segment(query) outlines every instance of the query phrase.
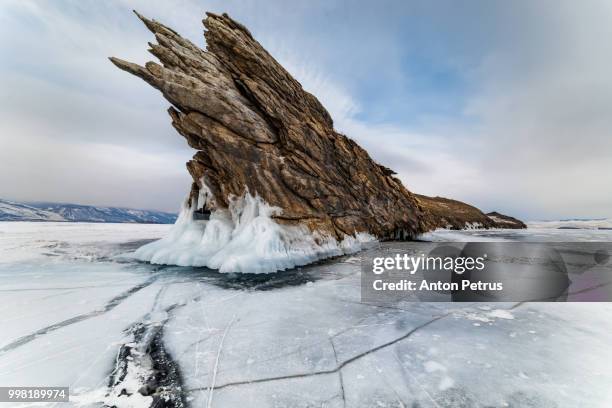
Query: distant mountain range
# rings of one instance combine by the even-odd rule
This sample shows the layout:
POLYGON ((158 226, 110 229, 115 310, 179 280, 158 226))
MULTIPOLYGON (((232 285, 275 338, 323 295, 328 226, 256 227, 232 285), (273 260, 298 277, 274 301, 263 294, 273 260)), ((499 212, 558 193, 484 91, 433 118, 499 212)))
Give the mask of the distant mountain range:
POLYGON ((24 203, 0 199, 0 221, 39 221, 62 222, 84 222, 107 223, 145 223, 170 224, 175 222, 177 214, 158 211, 131 209, 114 207, 102 207, 62 203, 50 203, 46 202, 24 203))

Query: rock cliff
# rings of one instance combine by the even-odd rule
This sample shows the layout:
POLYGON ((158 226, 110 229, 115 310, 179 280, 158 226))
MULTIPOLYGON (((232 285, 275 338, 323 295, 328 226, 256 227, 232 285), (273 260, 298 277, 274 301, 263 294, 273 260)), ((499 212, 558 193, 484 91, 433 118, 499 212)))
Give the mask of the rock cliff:
POLYGON ((208 14, 204 21, 207 49, 203 50, 162 24, 138 15, 157 40, 157 44, 150 44, 150 51, 162 63, 148 62, 144 67, 116 58, 110 58, 116 66, 141 78, 160 91, 173 106, 168 110, 174 127, 197 152, 187 166, 193 178, 192 198, 203 188, 209 189, 214 198, 212 207, 227 207, 230 197, 243 195, 246 191, 258 195, 269 204, 282 209, 282 213, 275 216, 279 223, 303 224, 314 230, 340 237, 358 232, 368 232, 379 238, 409 238, 429 228, 427 217, 412 194, 393 175, 392 171, 374 162, 365 150, 352 140, 334 130, 331 116, 317 99, 309 93, 257 42, 246 28, 226 15, 208 14))
POLYGON ((150 51, 162 63, 149 62, 142 66, 112 57, 111 61, 119 68, 139 77, 161 92, 172 105, 169 110, 173 126, 197 152, 186 165, 193 179, 191 200, 196 200, 203 190, 212 196, 206 202, 204 210, 227 208, 232 197, 240 197, 247 193, 261 197, 265 202, 282 210, 275 218, 278 223, 304 225, 315 231, 340 239, 361 232, 367 232, 380 239, 409 239, 419 233, 441 225, 435 214, 423 208, 418 199, 402 185, 391 170, 375 162, 364 149, 352 140, 334 130, 332 118, 316 97, 306 91, 253 37, 248 29, 228 16, 209 13, 203 21, 207 48, 203 50, 159 22, 145 18, 136 13, 157 40, 157 44, 149 43, 150 51))

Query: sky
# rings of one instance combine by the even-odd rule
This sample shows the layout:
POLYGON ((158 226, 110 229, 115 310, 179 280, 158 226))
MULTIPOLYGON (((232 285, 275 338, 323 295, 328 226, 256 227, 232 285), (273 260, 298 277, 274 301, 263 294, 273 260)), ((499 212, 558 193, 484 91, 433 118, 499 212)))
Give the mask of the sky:
POLYGON ((134 9, 171 27, 204 48, 202 19, 205 11, 226 12, 247 26, 258 41, 329 109, 337 129, 363 145, 375 160, 395 170, 410 191, 459 199, 487 211, 498 210, 527 220, 612 217, 612 3, 608 1, 523 0, 503 1, 476 0, 396 1, 258 1, 68 0, 2 0, 0 8, 0 198, 28 201, 53 201, 177 211, 192 182, 184 164, 194 153, 171 126, 166 110, 170 104, 151 86, 113 66, 106 57, 114 56, 140 63, 155 59, 146 51, 153 36, 130 10, 134 9))

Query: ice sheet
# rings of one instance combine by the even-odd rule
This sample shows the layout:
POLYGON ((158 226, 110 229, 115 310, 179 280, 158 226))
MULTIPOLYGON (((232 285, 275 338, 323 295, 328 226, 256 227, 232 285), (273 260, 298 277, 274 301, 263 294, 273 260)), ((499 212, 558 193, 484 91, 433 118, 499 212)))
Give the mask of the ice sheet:
POLYGON ((603 218, 601 219, 574 219, 558 221, 532 221, 528 223, 528 226, 533 228, 550 229, 575 229, 608 230, 612 230, 612 219, 607 219, 603 218))
MULTIPOLYGON (((155 239, 166 233, 157 226, 104 226, 92 232, 89 225, 13 224, 7 227, 1 224, 0 252, 10 255, 21 250, 13 245, 20 241, 25 254, 0 263, 0 305, 4 313, 0 359, 0 385, 66 385, 71 387, 71 406, 150 406, 156 397, 139 392, 144 387, 158 386, 175 406, 247 407, 494 407, 611 407, 609 386, 612 374, 611 304, 492 304, 400 303, 384 307, 360 303, 359 253, 276 274, 221 274, 205 268, 159 266, 126 261, 125 252, 133 251, 146 239, 155 239), (49 244, 66 243, 52 256, 44 255, 49 244), (151 384, 152 373, 163 372, 166 380, 151 384)), ((508 239, 525 232, 497 231, 508 239)))
POLYGON ((576 229, 559 229, 552 227, 544 227, 539 224, 533 224, 528 223, 528 229, 522 229, 513 230, 505 229, 490 229, 454 230, 440 229, 419 235, 419 239, 427 241, 440 242, 478 242, 497 241, 548 242, 608 242, 612 241, 612 230, 608 230, 592 228, 576 229))

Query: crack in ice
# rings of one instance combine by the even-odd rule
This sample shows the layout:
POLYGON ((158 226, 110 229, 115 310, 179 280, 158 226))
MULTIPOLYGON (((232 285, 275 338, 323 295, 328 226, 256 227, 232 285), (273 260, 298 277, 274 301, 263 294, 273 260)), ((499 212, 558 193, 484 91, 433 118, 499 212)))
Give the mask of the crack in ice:
MULTIPOLYGON (((315 376, 332 374, 336 373, 348 365, 360 359, 412 336, 416 332, 442 319, 451 315, 453 313, 446 313, 446 314, 435 317, 415 327, 403 335, 397 338, 365 351, 345 360, 333 369, 323 370, 306 373, 302 373, 273 377, 268 377, 242 381, 230 382, 213 387, 217 390, 230 387, 244 385, 268 382, 291 379, 312 377, 315 376)), ((212 387, 199 387, 186 390, 189 392, 209 390, 212 387)))
POLYGON ((130 296, 147 287, 157 280, 157 277, 152 277, 140 284, 135 286, 113 298, 101 309, 99 309, 67 319, 49 326, 41 328, 30 334, 23 336, 0 348, 0 355, 2 355, 9 351, 13 350, 30 342, 42 335, 44 335, 70 325, 81 322, 88 319, 99 316, 112 310, 120 304, 130 296))

